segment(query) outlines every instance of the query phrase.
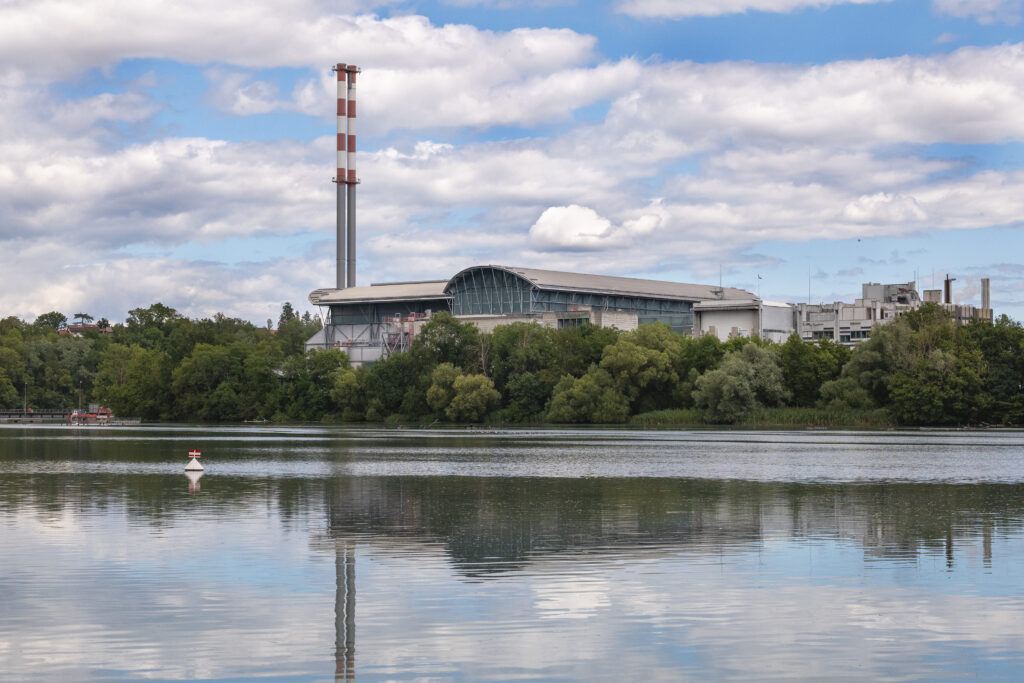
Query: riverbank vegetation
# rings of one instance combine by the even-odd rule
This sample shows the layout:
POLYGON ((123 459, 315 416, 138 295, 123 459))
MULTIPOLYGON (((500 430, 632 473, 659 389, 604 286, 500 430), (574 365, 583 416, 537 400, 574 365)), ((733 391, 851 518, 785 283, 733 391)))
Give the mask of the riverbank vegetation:
POLYGON ((60 313, 46 313, 30 324, 12 317, 0 320, 0 407, 70 408, 97 401, 121 415, 153 420, 204 421, 358 421, 426 424, 480 422, 668 425, 725 424, 759 426, 1024 425, 1024 328, 1004 316, 992 324, 956 325, 939 306, 926 305, 874 330, 871 337, 851 351, 826 339, 812 345, 794 336, 781 345, 752 339, 719 340, 682 336, 663 325, 649 325, 627 332, 589 326, 558 330, 516 322, 485 334, 445 313, 437 314, 418 333, 410 349, 367 367, 353 368, 341 350, 305 352, 302 343, 321 326, 309 313, 300 316, 286 303, 275 329, 220 315, 193 321, 160 304, 131 311, 126 322, 105 332, 91 328, 78 337, 57 332, 66 319, 60 313))

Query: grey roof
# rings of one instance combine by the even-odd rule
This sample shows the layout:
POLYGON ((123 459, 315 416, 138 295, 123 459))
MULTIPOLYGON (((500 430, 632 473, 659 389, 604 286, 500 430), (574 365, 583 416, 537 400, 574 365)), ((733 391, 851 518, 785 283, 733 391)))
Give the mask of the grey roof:
POLYGON ((694 311, 733 310, 748 310, 760 308, 784 308, 793 309, 792 305, 787 303, 768 301, 760 301, 755 298, 750 299, 742 299, 708 300, 702 301, 694 305, 694 311))
POLYGON ((729 299, 754 298, 753 294, 744 290, 726 287, 722 288, 712 285, 689 284, 673 282, 613 276, 585 274, 510 266, 488 265, 468 268, 455 275, 452 282, 463 273, 476 268, 486 267, 500 269, 516 274, 524 278, 540 289, 583 291, 593 293, 695 301, 724 298, 729 299))
POLYGON ((444 291, 447 281, 427 281, 423 282, 396 283, 392 284, 378 284, 340 289, 328 288, 315 290, 309 294, 309 301, 314 305, 324 305, 334 303, 358 303, 397 300, 403 301, 416 300, 432 300, 449 298, 444 291))

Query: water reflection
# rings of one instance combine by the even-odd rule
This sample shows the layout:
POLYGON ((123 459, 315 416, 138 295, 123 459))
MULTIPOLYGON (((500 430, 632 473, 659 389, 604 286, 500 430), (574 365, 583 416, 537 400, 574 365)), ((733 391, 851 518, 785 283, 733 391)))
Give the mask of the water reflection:
POLYGON ((201 471, 186 471, 185 475, 188 481, 188 492, 193 495, 198 494, 201 490, 199 481, 205 473, 201 471))
POLYGON ((328 481, 328 515, 332 536, 360 537, 388 548, 400 543, 443 544, 457 571, 472 578, 521 569, 528 563, 549 554, 613 553, 638 556, 667 550, 714 556, 756 550, 768 542, 801 542, 842 541, 860 546, 865 561, 916 562, 921 555, 942 552, 948 568, 955 566, 959 546, 980 547, 985 567, 992 566, 993 538, 1020 532, 1024 513, 1024 488, 1020 485, 861 484, 829 485, 649 479, 581 480, 390 477, 339 477, 328 481))
POLYGON ((356 600, 355 546, 351 541, 344 539, 336 539, 335 567, 336 577, 335 610, 335 680, 355 680, 355 644, 356 600))
MULTIPOLYGON (((430 435, 422 452, 405 434, 396 436, 394 453, 385 452, 386 436, 360 434, 311 447, 324 431, 302 431, 290 447, 274 432, 264 442, 229 432, 209 452, 216 475, 181 482, 181 436, 173 431, 170 446, 150 432, 126 440, 69 442, 47 437, 37 453, 28 437, 0 443, 0 678, 295 678, 632 679, 825 678, 840 670, 855 678, 967 677, 1012 678, 1024 661, 1024 610, 1018 571, 1024 558, 1024 484, 1014 475, 991 482, 936 482, 919 463, 937 455, 925 449, 892 454, 892 437, 884 434, 869 454, 865 442, 841 457, 835 442, 803 460, 821 467, 788 481, 750 454, 762 447, 783 448, 776 435, 714 436, 727 477, 681 476, 694 460, 679 447, 690 434, 640 434, 632 447, 624 434, 528 435, 500 448, 503 436, 457 435, 444 458, 445 436, 430 435), (823 481, 819 474, 857 468, 888 453, 892 481, 823 481), (445 467, 460 473, 422 474, 445 467)), ((991 442, 1005 463, 1022 459, 1001 436, 991 442)), ((961 455, 956 471, 971 471, 970 455, 961 455)))

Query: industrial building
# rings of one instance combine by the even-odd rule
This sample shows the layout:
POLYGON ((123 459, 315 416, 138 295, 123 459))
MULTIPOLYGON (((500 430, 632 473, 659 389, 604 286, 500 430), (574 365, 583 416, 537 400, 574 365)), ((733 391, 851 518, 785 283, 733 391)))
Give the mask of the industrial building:
POLYGON ((625 329, 660 321, 682 333, 694 333, 695 305, 708 300, 752 300, 752 294, 739 289, 495 265, 472 266, 445 280, 381 284, 361 287, 356 285, 356 192, 359 182, 356 171, 356 83, 360 68, 341 62, 332 68, 337 80, 337 115, 336 184, 336 287, 314 290, 308 299, 325 312, 323 329, 306 343, 307 348, 344 348, 355 366, 370 363, 409 347, 419 329, 435 311, 448 311, 488 332, 500 324, 526 320, 557 329, 588 324, 625 329))
POLYGON ((758 337, 782 344, 794 331, 794 306, 786 303, 766 301, 756 298, 744 298, 705 300, 694 305, 694 335, 715 335, 721 342, 738 337, 758 337))
MULTIPOLYGON (((558 329, 588 324, 627 330, 659 321, 684 334, 717 336, 720 340, 756 336, 782 343, 796 330, 807 341, 827 337, 849 346, 868 337, 871 327, 921 305, 914 282, 894 285, 864 284, 863 297, 852 304, 790 304, 767 302, 742 289, 497 265, 482 265, 466 268, 447 280, 356 286, 356 192, 359 181, 356 172, 356 83, 359 67, 340 63, 333 67, 337 80, 337 117, 336 184, 336 287, 313 291, 308 300, 324 312, 324 328, 306 343, 307 348, 344 348, 354 365, 368 364, 409 347, 422 325, 437 311, 447 311, 489 333, 497 326, 523 320, 558 329)), ((962 323, 973 319, 993 319, 988 302, 988 280, 983 280, 983 308, 951 304, 951 280, 947 275, 944 306, 962 323)), ((937 292, 927 291, 926 300, 935 299, 937 292)))
POLYGON ((939 303, 961 325, 977 320, 992 322, 993 315, 989 303, 989 278, 982 279, 982 304, 981 309, 969 304, 952 304, 952 278, 947 277, 944 290, 925 290, 924 300, 918 295, 915 282, 892 284, 866 283, 862 285, 862 297, 851 303, 840 302, 796 305, 796 330, 805 341, 814 341, 826 338, 849 347, 869 338, 873 326, 887 323, 908 311, 917 309, 925 302, 939 303))
POLYGON ((448 311, 488 332, 500 324, 523 321, 555 328, 572 327, 587 324, 629 330, 646 323, 663 322, 682 334, 694 334, 695 306, 708 301, 757 300, 750 292, 733 288, 495 265, 483 265, 466 268, 445 281, 399 283, 317 290, 310 294, 309 301, 325 311, 325 328, 307 343, 308 347, 345 349, 354 364, 370 363, 409 346, 423 323, 436 311, 448 311))

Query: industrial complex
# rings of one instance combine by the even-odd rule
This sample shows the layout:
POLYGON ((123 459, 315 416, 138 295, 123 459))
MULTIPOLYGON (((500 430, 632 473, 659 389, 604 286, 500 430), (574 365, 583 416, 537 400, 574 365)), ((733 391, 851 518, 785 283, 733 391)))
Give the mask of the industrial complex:
POLYGON ((808 341, 826 338, 849 347, 869 337, 871 329, 929 301, 945 306, 961 325, 975 319, 992 321, 987 278, 982 281, 982 308, 952 303, 951 280, 947 275, 945 290, 926 290, 922 299, 914 282, 895 284, 864 283, 861 298, 852 303, 793 304, 767 301, 748 291, 726 287, 536 269, 503 265, 479 265, 466 268, 446 280, 356 285, 356 123, 355 83, 359 68, 339 63, 332 69, 337 75, 337 245, 336 287, 312 291, 308 299, 323 312, 324 328, 307 342, 307 348, 341 348, 347 352, 353 365, 369 364, 409 347, 422 325, 436 312, 446 311, 487 331, 511 322, 532 322, 556 329, 589 324, 626 330, 661 321, 682 334, 715 336, 722 340, 755 336, 781 343, 795 332, 808 341))

